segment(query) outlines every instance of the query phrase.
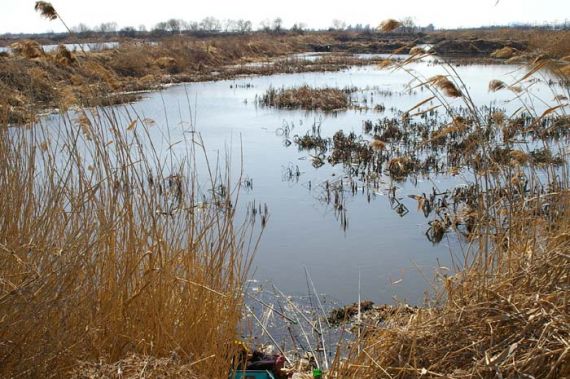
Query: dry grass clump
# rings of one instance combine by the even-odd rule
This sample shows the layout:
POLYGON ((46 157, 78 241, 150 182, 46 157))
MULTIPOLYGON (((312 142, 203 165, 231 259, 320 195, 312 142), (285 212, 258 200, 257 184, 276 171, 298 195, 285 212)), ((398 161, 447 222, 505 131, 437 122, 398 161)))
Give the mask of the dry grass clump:
POLYGON ((76 61, 76 60, 73 54, 63 45, 59 45, 56 50, 55 58, 56 62, 60 64, 60 65, 69 66, 73 65, 76 61))
POLYGON ((410 157, 406 156, 399 157, 393 158, 388 162, 388 171, 391 177, 397 180, 402 180, 406 178, 409 174, 413 172, 415 168, 415 164, 414 160, 410 157))
POLYGON ((386 143, 380 139, 378 138, 374 138, 370 141, 370 145, 374 151, 381 151, 385 149, 386 145, 386 143))
POLYGON ((492 53, 491 56, 495 58, 504 59, 509 59, 513 57, 517 52, 518 51, 510 47, 504 47, 502 48, 497 50, 492 53))
POLYGON ((301 87, 286 89, 283 88, 278 90, 273 88, 268 89, 260 99, 260 103, 265 106, 268 106, 287 109, 300 109, 311 110, 334 111, 343 110, 347 109, 350 104, 350 93, 337 88, 312 88, 307 85, 301 87))
POLYGON ((464 132, 468 130, 468 124, 464 122, 459 121, 459 117, 448 125, 445 125, 432 133, 430 140, 433 143, 444 143, 447 139, 449 137, 455 138, 464 132))
POLYGON ((56 129, 35 125, 29 128, 8 128, 4 122, 0 130, 0 204, 4 210, 0 217, 0 377, 66 377, 73 371, 78 375, 88 367, 110 377, 114 367, 95 363, 121 361, 115 368, 145 376, 148 371, 186 374, 192 371, 203 377, 227 378, 235 348, 230 342, 236 338, 242 307, 242 289, 251 257, 244 243, 250 239, 250 223, 239 226, 233 216, 239 190, 230 183, 230 173, 220 167, 214 177, 203 176, 198 181, 196 144, 188 142, 187 155, 159 158, 140 120, 100 109, 92 113, 84 111, 77 121, 65 116, 56 129), (177 368, 168 361, 161 358, 175 356, 177 368))
POLYGON ((535 50, 547 54, 552 57, 559 58, 570 55, 570 31, 566 30, 558 31, 539 31, 537 30, 530 33, 529 38, 529 46, 535 50))
POLYGON ((570 77, 570 64, 568 64, 563 66, 562 66, 559 70, 562 75, 566 77, 570 77))
POLYGON ((390 32, 396 29, 402 25, 402 23, 401 22, 394 19, 388 19, 384 21, 378 26, 379 30, 383 32, 390 32))
POLYGON ((11 50, 13 54, 17 56, 26 58, 30 59, 39 58, 45 55, 44 51, 38 42, 30 40, 21 40, 10 45, 11 50))
POLYGON ((518 164, 521 165, 528 163, 531 158, 527 153, 521 150, 513 150, 509 152, 510 158, 518 164))
POLYGON ((74 379, 111 378, 133 379, 146 378, 150 379, 157 378, 165 379, 168 378, 205 379, 209 376, 198 376, 194 371, 192 364, 185 364, 181 363, 179 357, 174 353, 170 357, 160 358, 134 354, 129 354, 129 356, 115 363, 93 362, 80 362, 77 367, 71 372, 70 377, 74 379))
POLYGON ((425 376, 456 378, 479 377, 515 377, 560 378, 570 375, 568 340, 570 336, 569 290, 570 274, 570 233, 569 193, 563 192, 555 203, 550 203, 553 219, 549 222, 532 215, 533 210, 513 207, 510 228, 495 234, 494 251, 477 255, 472 266, 460 274, 442 277, 447 299, 442 309, 424 309, 409 317, 406 323, 368 331, 371 335, 362 342, 360 355, 355 351, 350 363, 339 367, 339 377, 383 377, 404 378, 425 376))
POLYGON ((174 58, 170 57, 161 57, 157 59, 156 62, 160 68, 169 69, 176 66, 176 61, 174 58))
POLYGON ((426 50, 423 47, 415 46, 409 50, 409 55, 415 56, 420 55, 426 54, 426 50))

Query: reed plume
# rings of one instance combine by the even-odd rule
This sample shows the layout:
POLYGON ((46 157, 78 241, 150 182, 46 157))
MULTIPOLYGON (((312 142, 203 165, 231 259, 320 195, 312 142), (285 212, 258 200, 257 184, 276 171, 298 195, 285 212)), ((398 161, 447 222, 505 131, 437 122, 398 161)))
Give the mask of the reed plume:
POLYGON ((488 87, 490 92, 494 92, 498 91, 507 87, 507 86, 503 81, 499 80, 491 80, 488 87))
POLYGON ((54 20, 58 18, 58 14, 53 6, 50 2, 40 1, 36 1, 34 9, 39 12, 41 16, 49 20, 54 20))
POLYGON ((461 91, 456 87, 454 83, 449 80, 446 76, 442 75, 436 75, 429 79, 428 83, 433 85, 440 90, 447 96, 452 97, 461 97, 462 95, 461 91))
POLYGON ((379 25, 378 29, 383 32, 390 32, 396 29, 402 25, 401 22, 393 19, 389 19, 384 21, 379 25))

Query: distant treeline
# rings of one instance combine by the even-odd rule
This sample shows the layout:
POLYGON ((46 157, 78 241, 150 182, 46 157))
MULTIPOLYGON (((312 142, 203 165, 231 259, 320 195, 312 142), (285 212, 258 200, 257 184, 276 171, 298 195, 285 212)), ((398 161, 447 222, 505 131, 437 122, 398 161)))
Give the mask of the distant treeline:
MULTIPOLYGON (((283 20, 279 17, 272 20, 267 19, 259 23, 255 29, 251 20, 239 19, 235 20, 231 19, 221 20, 214 17, 207 17, 200 21, 187 21, 180 19, 170 19, 156 24, 153 28, 149 29, 144 25, 119 27, 116 22, 105 22, 93 27, 81 23, 71 28, 77 37, 85 38, 104 37, 114 36, 118 37, 139 38, 158 37, 178 34, 200 36, 216 34, 245 34, 255 32, 262 32, 279 34, 284 33, 295 33, 302 34, 306 32, 339 31, 371 33, 375 32, 378 27, 368 24, 358 24, 352 25, 338 19, 333 20, 330 27, 323 29, 309 28, 305 23, 295 23, 289 28, 283 27, 283 20)), ((437 28, 432 24, 425 26, 418 26, 410 16, 400 20, 402 24, 395 32, 408 33, 460 30, 475 30, 479 31, 503 29, 508 28, 522 30, 536 29, 545 30, 570 30, 570 19, 563 22, 539 24, 517 23, 506 25, 498 25, 473 28, 449 29, 437 28)), ((45 38, 53 40, 64 39, 69 36, 68 33, 46 32, 48 33, 22 33, 18 34, 8 33, 0 35, 0 38, 45 38)))

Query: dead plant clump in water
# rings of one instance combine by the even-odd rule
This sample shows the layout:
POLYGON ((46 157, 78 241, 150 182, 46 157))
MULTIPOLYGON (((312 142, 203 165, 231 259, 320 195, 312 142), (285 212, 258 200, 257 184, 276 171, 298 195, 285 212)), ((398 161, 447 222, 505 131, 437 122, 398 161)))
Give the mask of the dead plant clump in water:
POLYGON ((384 150, 386 146, 386 143, 380 139, 378 138, 373 138, 370 142, 370 146, 371 146, 373 150, 378 151, 384 150))
POLYGON ((402 180, 406 178, 410 174, 415 171, 416 167, 416 161, 410 157, 406 156, 399 157, 393 158, 388 162, 388 171, 391 177, 397 180, 402 180))
POLYGON ((278 89, 271 88, 267 90, 260 100, 261 105, 287 109, 299 109, 310 110, 335 111, 344 110, 348 108, 350 104, 350 92, 335 88, 312 88, 307 85, 297 88, 283 89, 278 89))
MULTIPOLYGON (((0 215, 0 359, 0 377, 90 377, 97 376, 118 377, 177 376, 213 378, 227 377, 237 347, 230 342, 238 337, 237 328, 242 316, 242 290, 251 256, 244 242, 253 237, 250 222, 239 226, 233 216, 239 190, 229 182, 230 174, 221 167, 215 171, 221 175, 198 183, 192 153, 187 157, 174 156, 160 160, 145 139, 147 134, 139 119, 120 121, 124 117, 110 110, 97 109, 92 112, 84 111, 77 122, 64 115, 57 136, 48 134, 53 130, 39 124, 29 128, 9 128, 3 122, 0 133, 0 204, 4 210, 0 215), (207 189, 220 187, 229 188, 224 193, 207 189), (137 123, 138 128, 126 128, 137 123)), ((189 144, 189 152, 199 145, 189 144)))
POLYGON ((479 377, 516 377, 561 378, 570 376, 568 341, 570 337, 569 289, 570 261, 568 254, 570 250, 570 193, 565 191, 551 205, 554 218, 550 221, 534 216, 535 209, 513 206, 508 230, 500 230, 494 236, 494 251, 477 255, 472 266, 460 274, 441 277, 445 290, 446 301, 442 308, 419 309, 404 322, 365 330, 366 337, 354 345, 346 363, 338 363, 336 377, 385 377, 402 378, 426 376, 456 378, 479 377))

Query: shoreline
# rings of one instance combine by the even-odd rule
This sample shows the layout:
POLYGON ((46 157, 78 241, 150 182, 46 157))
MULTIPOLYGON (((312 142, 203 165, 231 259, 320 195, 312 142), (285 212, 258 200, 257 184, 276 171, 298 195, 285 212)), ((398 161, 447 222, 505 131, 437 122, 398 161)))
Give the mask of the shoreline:
POLYGON ((449 39, 438 40, 423 34, 375 34, 359 33, 347 34, 329 32, 325 33, 309 33, 305 35, 273 35, 261 34, 197 38, 184 36, 165 38, 151 45, 141 45, 133 41, 123 42, 118 48, 82 53, 72 52, 63 47, 46 54, 37 42, 26 40, 12 44, 13 53, 0 55, 0 76, 6 79, 0 86, 0 119, 5 120, 10 124, 25 124, 34 120, 37 115, 36 108, 66 110, 74 106, 83 107, 127 103, 133 99, 117 99, 118 94, 160 90, 166 84, 173 84, 234 79, 242 75, 251 76, 302 72, 337 71, 353 66, 377 64, 386 58, 364 59, 356 54, 407 54, 414 46, 432 42, 434 53, 445 60, 462 64, 485 63, 496 64, 508 62, 506 54, 503 58, 494 58, 489 55, 497 49, 518 49, 509 47, 525 48, 520 42, 478 40, 469 42, 449 39), (293 54, 325 53, 315 60, 306 60, 293 54))

